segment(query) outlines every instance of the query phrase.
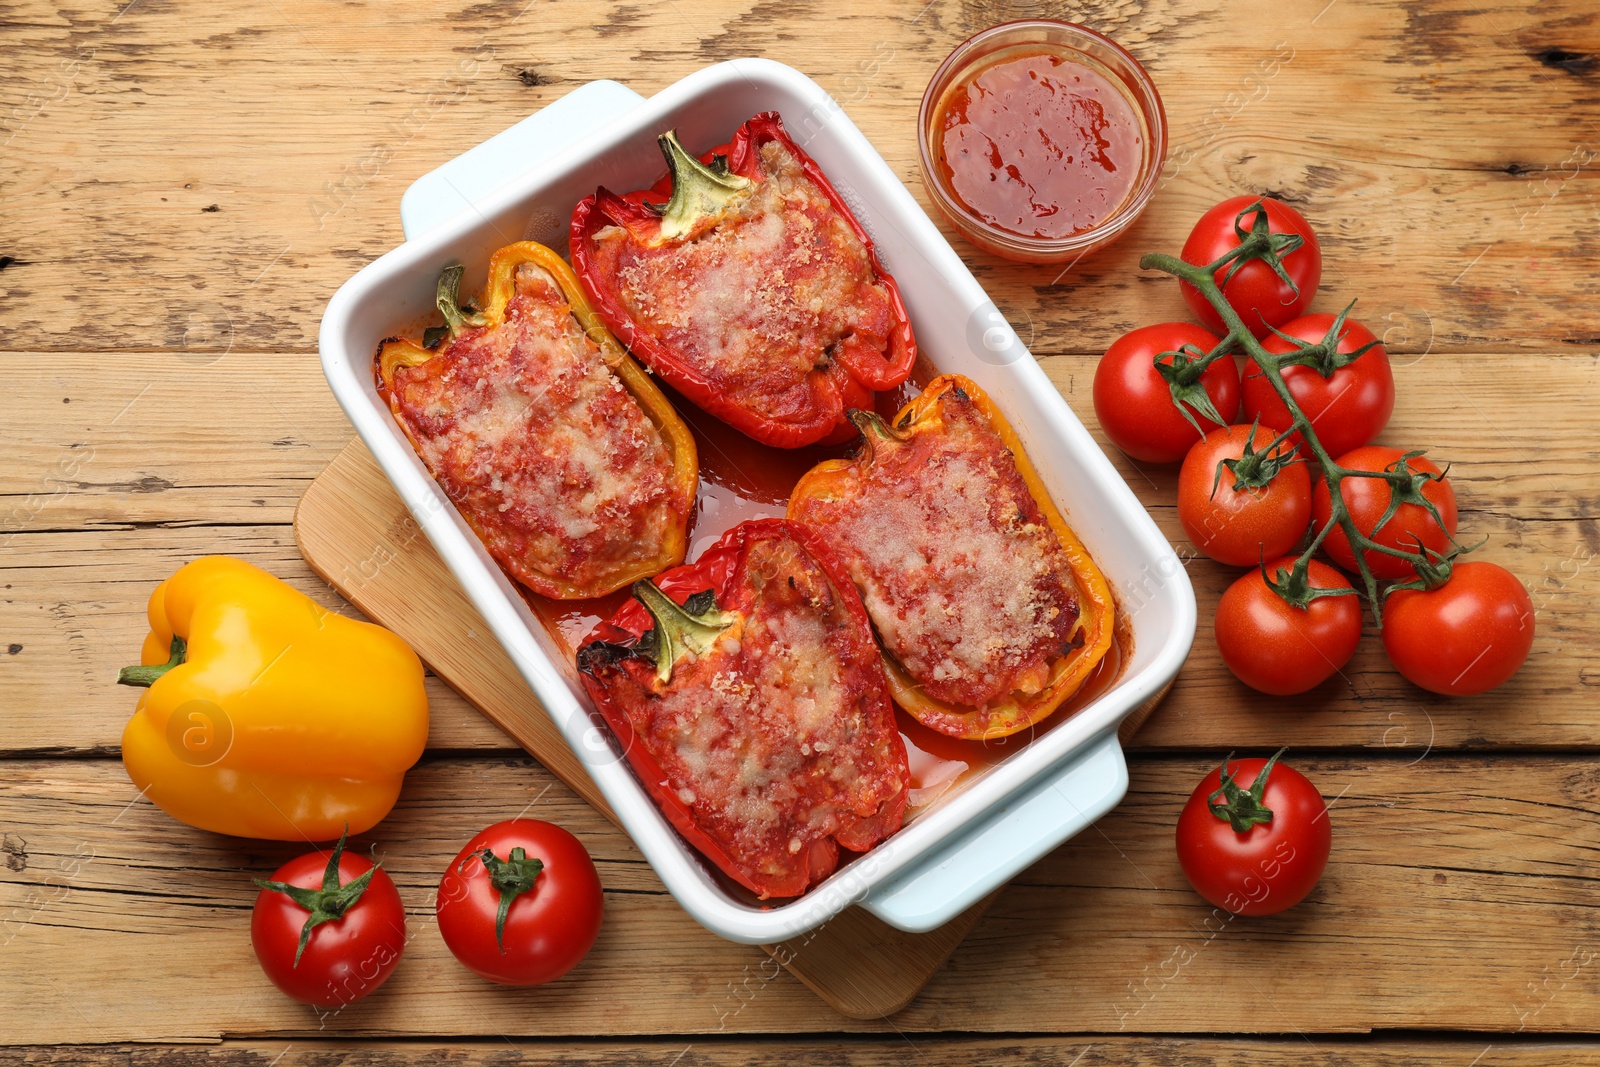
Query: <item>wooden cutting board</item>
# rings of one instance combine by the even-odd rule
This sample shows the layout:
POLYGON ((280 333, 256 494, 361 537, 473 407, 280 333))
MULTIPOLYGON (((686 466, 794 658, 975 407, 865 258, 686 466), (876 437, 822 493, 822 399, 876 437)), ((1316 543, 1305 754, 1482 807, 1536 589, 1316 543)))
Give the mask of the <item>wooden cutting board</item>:
MULTIPOLYGON (((298 547, 311 567, 363 613, 403 637, 433 671, 576 792, 615 822, 606 802, 501 647, 480 638, 490 630, 405 507, 364 445, 355 440, 315 479, 297 506, 294 525, 298 547)), ((850 908, 814 933, 779 945, 763 946, 786 969, 836 1010, 855 1018, 878 1018, 904 1008, 949 957, 992 900, 991 895, 936 931, 915 935, 894 929, 860 908, 850 908)), ((1124 740, 1147 718, 1155 702, 1126 719, 1121 732, 1124 740)))

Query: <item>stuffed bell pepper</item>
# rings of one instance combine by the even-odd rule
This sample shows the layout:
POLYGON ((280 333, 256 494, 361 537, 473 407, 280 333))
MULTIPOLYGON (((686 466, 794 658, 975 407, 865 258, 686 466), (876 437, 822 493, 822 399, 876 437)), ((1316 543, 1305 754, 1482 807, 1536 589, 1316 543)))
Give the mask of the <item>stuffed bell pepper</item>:
POLYGON ((853 437, 846 410, 873 407, 871 394, 903 383, 916 359, 916 345, 898 287, 880 263, 870 238, 813 160, 787 136, 777 113, 762 113, 740 127, 730 142, 696 159, 670 131, 658 138, 670 172, 657 187, 620 196, 602 188, 575 208, 571 230, 571 260, 599 315, 632 352, 691 402, 761 443, 784 448, 853 437))
POLYGON ((539 595, 563 599, 599 596, 683 561, 699 469, 693 438, 666 398, 619 346, 593 312, 569 267, 551 249, 521 241, 494 253, 480 305, 459 302, 460 265, 441 274, 436 302, 447 323, 418 341, 389 338, 377 350, 378 388, 429 470, 495 559, 518 581, 539 595))
POLYGON ((789 503, 788 518, 813 525, 857 585, 881 642, 891 691, 899 706, 933 730, 968 740, 1010 735, 1048 716, 1080 687, 1111 646, 1114 608, 1107 582, 1050 499, 1007 421, 975 384, 960 376, 940 376, 888 424, 873 412, 852 412, 865 442, 855 458, 822 462, 799 480, 789 503))
POLYGON ((763 898, 796 896, 837 868, 839 847, 864 852, 900 827, 908 797, 909 769, 865 611, 854 588, 812 531, 785 520, 768 518, 735 526, 696 562, 634 585, 634 598, 590 636, 577 655, 582 682, 620 742, 641 781, 679 832, 718 868, 763 898))

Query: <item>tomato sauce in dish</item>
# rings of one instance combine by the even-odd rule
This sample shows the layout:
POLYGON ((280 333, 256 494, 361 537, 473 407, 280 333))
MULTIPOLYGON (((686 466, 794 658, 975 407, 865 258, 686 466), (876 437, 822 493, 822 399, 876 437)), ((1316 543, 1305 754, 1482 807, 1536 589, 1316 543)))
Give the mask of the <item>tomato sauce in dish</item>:
POLYGON ((1028 238, 1061 239, 1089 230, 1115 213, 1139 181, 1143 149, 1140 122, 1132 102, 1107 76, 1074 58, 1069 51, 1039 46, 998 52, 994 60, 953 84, 939 103, 932 134, 934 159, 953 195, 969 214, 1002 231, 1028 238))

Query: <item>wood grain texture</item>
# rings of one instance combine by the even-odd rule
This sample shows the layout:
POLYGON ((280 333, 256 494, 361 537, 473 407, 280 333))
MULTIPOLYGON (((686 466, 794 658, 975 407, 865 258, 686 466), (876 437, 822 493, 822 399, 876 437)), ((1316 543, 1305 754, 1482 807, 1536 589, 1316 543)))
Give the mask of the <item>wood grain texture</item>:
MULTIPOLYGON (((884 6, 732 0, 664 4, 283 1, 222 7, 186 0, 8 0, 0 15, 0 344, 10 370, 0 409, 0 1040, 112 1043, 102 1050, 0 1048, 0 1063, 398 1062, 927 1063, 1539 1065, 1595 1062, 1595 1044, 1553 1044, 1529 1031, 1595 1032, 1594 794, 1597 463, 1592 405, 1600 330, 1593 265, 1600 242, 1600 30, 1589 0, 1522 0, 1474 7, 1441 0, 1093 0, 1074 4, 987 0, 907 0, 884 6), (846 1024, 755 950, 720 943, 683 916, 622 837, 559 783, 534 805, 575 826, 602 858, 611 919, 587 978, 543 991, 488 990, 451 962, 428 924, 427 895, 444 860, 472 830, 533 800, 549 779, 455 693, 431 678, 432 747, 380 844, 400 873, 417 935, 391 988, 327 1027, 264 987, 246 948, 246 879, 286 857, 185 830, 137 803, 112 755, 132 702, 109 678, 139 645, 147 592, 181 562, 213 550, 252 558, 331 606, 338 601, 298 557, 288 525, 295 501, 351 436, 315 365, 315 327, 334 288, 400 240, 397 200, 409 181, 593 77, 614 77, 647 94, 712 61, 760 53, 797 66, 829 89, 925 206, 912 133, 920 90, 949 47, 985 25, 1034 14, 1072 19, 1111 33, 1145 61, 1164 93, 1172 144, 1161 193, 1125 241, 1060 278, 955 246, 1084 416, 1092 357, 1125 328, 1184 315, 1173 285, 1134 268, 1142 251, 1175 251, 1199 210, 1240 191, 1282 194, 1318 224, 1327 257, 1319 310, 1351 300, 1396 354, 1402 395, 1389 438, 1455 462, 1464 526, 1532 586, 1542 633, 1525 674, 1492 697, 1446 704, 1397 685, 1369 633, 1346 679, 1294 704, 1251 696, 1221 670, 1204 632, 1172 698, 1140 738, 1130 802, 1009 888, 923 998, 889 1025, 846 1024), (1278 919, 1222 923, 1185 890, 1170 856, 1170 821, 1208 755, 1284 742, 1336 803, 1335 863, 1313 902, 1278 919), (1216 997, 1272 973, 1276 981, 1241 1014, 1218 1013, 1216 997), (1220 1028, 1282 1033, 1274 1040, 1135 1036, 1220 1028), (213 1041, 243 1037, 211 1048, 115 1045, 136 1040, 213 1041), (1384 1028, 1495 1032, 1437 1040, 1384 1028)), ((1116 462, 1170 536, 1173 476, 1116 462)), ((1228 576, 1222 568, 1190 562, 1204 622, 1228 576)))
MULTIPOLYGON (((278 416, 251 397, 231 399, 246 376, 242 356, 232 355, 212 368, 224 397, 217 412, 207 405, 210 386, 183 383, 171 354, 134 355, 98 384, 88 371, 110 361, 103 355, 61 357, 81 387, 73 405, 64 405, 49 386, 26 386, 1 399, 3 444, 26 461, 0 472, 16 516, 0 532, 6 589, 0 590, 0 666, 16 707, 0 721, 0 752, 111 752, 132 703, 112 678, 142 640, 144 603, 151 588, 184 561, 207 552, 234 553, 268 568, 338 611, 340 604, 298 558, 289 529, 290 501, 350 437, 333 403, 304 386, 308 446, 273 451, 270 435, 281 432, 278 416), (71 477, 37 473, 50 457, 71 454, 76 441, 93 453, 71 477), (81 423, 50 426, 45 420, 53 409, 74 407, 89 413, 81 423), (150 374, 158 381, 115 426, 113 420, 150 374), (238 525, 197 525, 194 516, 240 516, 238 525), (138 494, 125 487, 143 478, 156 488, 138 494), (253 475, 253 453, 275 457, 253 475), (120 426, 144 418, 126 439, 120 426)), ((1125 478, 1181 552, 1197 592, 1203 629, 1172 697, 1136 742, 1139 747, 1340 746, 1390 748, 1542 746, 1592 747, 1599 743, 1594 697, 1600 674, 1591 652, 1600 642, 1600 446, 1589 409, 1600 357, 1578 354, 1539 356, 1433 354, 1398 366, 1398 410, 1381 440, 1408 448, 1421 444, 1448 463, 1461 505, 1463 539, 1489 538, 1480 554, 1509 566, 1532 590, 1540 631, 1530 664, 1507 687, 1478 698, 1452 701, 1423 694, 1393 673, 1371 628, 1350 667, 1305 699, 1287 702, 1252 693, 1226 672, 1205 629, 1220 593, 1239 571, 1195 557, 1175 519, 1175 469, 1134 464, 1100 438, 1125 478)), ((431 746, 449 748, 509 745, 452 696, 437 688, 431 746)), ((1042 361, 1052 379, 1097 436, 1090 395, 1094 357, 1060 356, 1042 361)), ((361 546, 355 571, 424 541, 398 514, 393 535, 361 546)))
POLYGON ((1474 12, 1440 0, 1198 2, 1030 4, 976 0, 911 0, 870 7, 719 0, 691 5, 351 4, 314 0, 196 12, 188 3, 66 4, 22 0, 9 6, 0 81, 7 91, 0 176, 8 187, 4 277, 12 349, 312 350, 324 301, 355 269, 401 241, 395 205, 409 181, 592 78, 617 78, 647 95, 713 61, 763 54, 812 74, 833 94, 924 204, 913 133, 920 92, 940 59, 966 35, 1011 15, 1051 13, 1110 32, 1142 58, 1163 91, 1172 136, 1167 185, 1124 242, 1055 283, 1055 272, 1006 264, 961 246, 1002 309, 1033 321, 1041 352, 1096 351, 1123 328, 1179 310, 1176 294, 1134 269, 1141 250, 1176 250, 1193 219, 1212 201, 1243 191, 1272 192, 1302 206, 1324 235, 1329 267, 1322 307, 1353 299, 1441 346, 1479 350, 1600 343, 1593 316, 1574 316, 1567 298, 1592 297, 1599 221, 1593 196, 1600 84, 1581 58, 1600 50, 1587 0, 1527 0, 1474 12), (94 292, 118 292, 117 315, 106 315, 94 292))
POLYGON ((250 844, 180 827, 137 796, 114 761, 11 761, 0 787, 7 864, 0 866, 1 999, 8 1043, 212 1040, 221 1037, 508 1035, 535 1036, 863 1032, 1164 1033, 1455 1029, 1527 1034, 1588 1031, 1600 982, 1600 922, 1595 916, 1594 842, 1600 829, 1600 775, 1591 759, 1435 755, 1412 765, 1399 758, 1306 758, 1293 761, 1334 801, 1334 857, 1321 883, 1304 904, 1276 918, 1230 920, 1205 905, 1185 884, 1170 843, 1175 814, 1210 763, 1189 757, 1134 758, 1129 799, 1092 829, 1038 863, 1007 888, 915 1003, 888 1022, 844 1020, 754 948, 725 942, 697 927, 667 895, 626 837, 527 757, 454 757, 426 762, 410 775, 396 812, 357 846, 375 845, 409 907, 412 937, 394 977, 368 999, 325 1020, 273 993, 250 957, 247 912, 259 877, 300 850, 292 844, 250 844), (473 978, 449 957, 432 922, 432 894, 446 862, 477 827, 522 811, 568 825, 594 854, 607 890, 607 922, 590 960, 561 983, 535 990, 498 989, 473 978), (1214 993, 1237 984, 1252 1003, 1249 1011, 1218 1013, 1214 993))
POLYGON ((320 1038, 254 1042, 231 1040, 212 1046, 79 1046, 56 1049, 0 1049, 0 1067, 29 1067, 65 1063, 90 1067, 326 1067, 400 1067, 423 1064, 444 1067, 485 1067, 630 1064, 640 1067, 785 1067, 797 1063, 827 1067, 898 1067, 910 1061, 926 1067, 960 1067, 1002 1063, 1044 1067, 1294 1067, 1315 1061, 1347 1067, 1577 1067, 1600 1063, 1600 1047, 1590 1043, 1537 1041, 1512 1044, 1424 1039, 1374 1041, 1319 1035, 1315 1041, 1300 1035, 1272 1040, 1240 1038, 1154 1038, 1097 1035, 1086 1037, 961 1038, 935 1042, 922 1038, 909 1044, 906 1038, 762 1041, 746 1039, 665 1037, 649 1042, 600 1041, 578 1044, 522 1039, 450 1043, 329 1040, 320 1038))

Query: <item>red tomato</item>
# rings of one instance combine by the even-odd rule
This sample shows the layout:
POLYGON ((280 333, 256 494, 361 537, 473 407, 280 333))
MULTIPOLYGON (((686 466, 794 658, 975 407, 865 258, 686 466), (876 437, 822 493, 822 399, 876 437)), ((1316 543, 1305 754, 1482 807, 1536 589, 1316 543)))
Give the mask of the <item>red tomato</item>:
MULTIPOLYGON (((1209 433, 1190 450, 1180 469, 1178 484, 1178 513, 1181 525, 1196 548, 1212 559, 1235 566, 1249 566, 1288 553, 1305 533, 1310 515, 1310 480, 1304 463, 1295 461, 1281 468, 1266 486, 1235 490, 1235 474, 1225 467, 1217 474, 1222 461, 1240 459, 1247 439, 1260 452, 1277 436, 1269 429, 1234 426, 1209 433)), ((1286 444, 1273 451, 1274 457, 1288 452, 1286 444)))
MULTIPOLYGON (((1442 527, 1422 504, 1403 502, 1381 530, 1372 531, 1390 503, 1391 491, 1389 483, 1379 478, 1347 477, 1341 482, 1341 496, 1358 530, 1379 545, 1416 552, 1418 543, 1439 554, 1446 550, 1457 529, 1457 507, 1454 493, 1447 479, 1423 481, 1419 494, 1434 505, 1444 523, 1442 527)), ((1404 454, 1397 449, 1381 446, 1365 446, 1336 457, 1335 464, 1350 470, 1383 471, 1394 469, 1404 454)), ((1371 572, 1378 578, 1410 578, 1416 573, 1409 561, 1370 549, 1364 554, 1371 572)), ((1355 555, 1342 528, 1334 528, 1323 542, 1323 550, 1336 564, 1351 572, 1358 570, 1355 555)), ((1331 495, 1324 480, 1318 478, 1312 494, 1312 518, 1319 531, 1331 516, 1331 495)), ((1408 461, 1411 470, 1420 474, 1441 475, 1440 469, 1426 458, 1418 457, 1408 461)))
POLYGON ((1492 562, 1456 562, 1446 583, 1432 590, 1397 590, 1389 596, 1383 608, 1383 643, 1390 660, 1404 677, 1426 690, 1445 695, 1473 695, 1502 685, 1519 669, 1530 653, 1535 632, 1534 611, 1528 592, 1514 575, 1492 562))
POLYGON ((1212 771, 1195 789, 1179 817, 1176 833, 1178 859, 1185 875, 1196 891, 1210 903, 1239 915, 1260 916, 1278 913, 1302 901, 1317 883, 1325 867, 1331 847, 1331 830, 1327 809, 1317 788, 1291 767, 1276 763, 1281 751, 1270 760, 1242 759, 1212 771), (1209 807, 1210 797, 1227 810, 1220 816, 1209 807), (1233 777, 1225 787, 1224 769, 1233 777))
MULTIPOLYGON (((1175 406, 1170 385, 1155 368, 1156 357, 1165 352, 1175 352, 1187 344, 1207 353, 1219 345, 1219 337, 1189 323, 1166 323, 1142 327, 1122 336, 1109 347, 1097 366, 1093 389, 1094 408, 1102 427, 1115 446, 1136 460, 1155 463, 1177 463, 1201 436, 1175 406)), ((1206 432, 1233 422, 1239 406, 1239 376, 1233 357, 1226 356, 1209 365, 1198 381, 1223 421, 1212 421, 1190 405, 1189 409, 1206 432)), ((1161 361, 1170 367, 1171 356, 1161 361)))
POLYGON ((255 880, 262 888, 255 901, 251 923, 251 939, 256 956, 269 979, 288 996, 308 1004, 328 1007, 341 1006, 366 997, 385 982, 400 959, 406 940, 404 908, 391 877, 367 857, 345 852, 343 837, 331 853, 322 849, 296 858, 280 867, 269 881, 255 880))
MULTIPOLYGON (((1224 592, 1217 609, 1214 626, 1219 650, 1229 669, 1245 684, 1264 693, 1283 696, 1307 692, 1341 669, 1353 655, 1361 635, 1361 606, 1356 595, 1318 596, 1302 608, 1290 603, 1268 586, 1259 569, 1241 576, 1224 592)), ((1312 589, 1351 589, 1350 583, 1332 567, 1312 559, 1306 576, 1312 589)), ((1267 564, 1266 570, 1280 586, 1279 571, 1291 572, 1296 559, 1287 556, 1267 564)))
MULTIPOLYGON (((1181 258, 1191 264, 1204 267, 1240 245, 1234 226, 1241 211, 1260 201, 1267 215, 1269 232, 1276 234, 1297 233, 1305 240, 1301 247, 1282 257, 1282 266, 1299 291, 1284 283, 1264 261, 1252 260, 1243 264, 1223 286, 1230 264, 1214 275, 1228 302, 1257 337, 1268 332, 1268 326, 1280 326, 1301 315, 1311 303, 1320 282, 1322 260, 1319 242, 1308 221, 1291 207, 1275 199, 1241 196, 1222 202, 1205 213, 1196 224, 1182 249, 1181 258)), ((1205 298, 1188 283, 1180 283, 1185 302, 1203 325, 1220 336, 1226 332, 1223 321, 1205 298)), ((1248 235, 1259 212, 1253 212, 1237 222, 1248 235)))
MULTIPOLYGON (((1284 381, 1299 407, 1311 422, 1315 434, 1330 456, 1336 457, 1373 440, 1387 424, 1395 403, 1394 381, 1385 348, 1380 342, 1347 365, 1336 369, 1326 378, 1315 368, 1297 365, 1283 368, 1284 381)), ((1243 422, 1259 419, 1261 424, 1282 431, 1293 426, 1289 410, 1253 359, 1246 361, 1243 372, 1243 422)), ((1299 317, 1282 327, 1282 332, 1314 344, 1324 340, 1337 317, 1324 312, 1299 317)), ((1347 318, 1336 351, 1348 354, 1378 340, 1365 326, 1347 318)), ((1269 353, 1290 354, 1296 346, 1275 334, 1262 338, 1262 345, 1269 353)))
POLYGON ((603 904, 602 887, 594 865, 582 843, 565 829, 545 821, 514 819, 492 825, 473 838, 450 864, 439 885, 436 907, 440 933, 453 954, 472 971, 493 982, 523 986, 543 984, 562 977, 588 954, 600 930, 603 904))

